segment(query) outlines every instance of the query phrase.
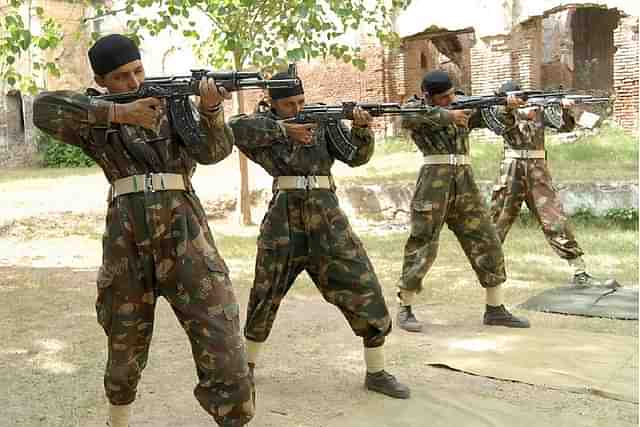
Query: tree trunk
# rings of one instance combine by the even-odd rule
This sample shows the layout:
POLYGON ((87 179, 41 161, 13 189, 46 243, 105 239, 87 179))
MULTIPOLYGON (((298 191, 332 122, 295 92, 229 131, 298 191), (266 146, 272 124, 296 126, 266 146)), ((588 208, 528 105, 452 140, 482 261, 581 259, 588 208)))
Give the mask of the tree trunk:
MULTIPOLYGON (((238 150, 240 181, 239 192, 237 197, 236 212, 236 216, 237 220, 240 225, 252 225, 251 208, 249 185, 248 160, 245 155, 238 150)), ((239 114, 244 112, 244 95, 242 91, 235 91, 233 98, 233 114, 239 114)), ((234 53, 234 68, 239 71, 242 67, 240 54, 234 53)))

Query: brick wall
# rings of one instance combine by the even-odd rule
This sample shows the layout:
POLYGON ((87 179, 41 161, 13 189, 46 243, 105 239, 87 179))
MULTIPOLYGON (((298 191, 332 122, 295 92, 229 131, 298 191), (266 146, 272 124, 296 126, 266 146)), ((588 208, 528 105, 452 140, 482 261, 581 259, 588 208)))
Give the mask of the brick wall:
POLYGON ((574 8, 570 8, 552 14, 543 19, 543 48, 542 73, 541 80, 542 88, 556 88, 560 86, 567 88, 574 87, 573 39, 571 29, 570 18, 574 8))
POLYGON ((519 25, 514 28, 511 33, 511 57, 512 69, 511 78, 519 83, 523 89, 541 88, 541 66, 543 54, 542 45, 542 19, 532 19, 524 23, 519 25))
MULTIPOLYGON (((475 46, 471 48, 470 62, 471 70, 471 82, 472 94, 477 95, 483 95, 492 94, 499 85, 511 78, 512 72, 512 67, 511 63, 512 59, 509 36, 495 36, 485 37, 478 41, 475 46)), ((497 142, 502 139, 487 129, 480 129, 473 132, 473 135, 483 142, 497 142)))
POLYGON ((505 81, 511 78, 512 70, 510 44, 509 36, 500 35, 496 36, 485 37, 478 41, 475 46, 471 48, 471 70, 472 94, 477 95, 491 94, 497 87, 505 81))
POLYGON ((616 98, 614 105, 614 118, 623 128, 638 135, 639 119, 639 56, 640 52, 638 47, 639 41, 639 17, 634 17, 621 18, 618 26, 614 32, 614 42, 616 49, 614 56, 614 87, 616 98))

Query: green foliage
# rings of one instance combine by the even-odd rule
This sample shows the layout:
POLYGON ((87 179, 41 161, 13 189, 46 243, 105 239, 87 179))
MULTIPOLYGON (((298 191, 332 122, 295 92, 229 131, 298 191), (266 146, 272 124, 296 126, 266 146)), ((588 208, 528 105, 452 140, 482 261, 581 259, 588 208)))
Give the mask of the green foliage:
POLYGON ((41 153, 43 166, 55 168, 66 168, 85 167, 95 165, 95 162, 90 158, 78 147, 61 143, 54 138, 42 132, 38 132, 37 138, 38 150, 41 153))
MULTIPOLYGON (((168 29, 181 31, 183 35, 194 40, 196 53, 208 63, 217 68, 232 66, 240 69, 250 66, 268 71, 284 67, 286 63, 307 60, 311 58, 332 56, 363 69, 365 64, 360 55, 360 48, 353 48, 339 42, 338 38, 351 30, 365 28, 384 43, 391 45, 398 42, 398 36, 390 30, 392 13, 408 6, 410 0, 377 0, 369 2, 358 0, 266 0, 258 2, 251 0, 126 0, 126 10, 131 13, 134 9, 159 8, 158 12, 151 17, 141 17, 130 20, 127 24, 131 33, 139 36, 144 28, 152 37, 168 29), (204 37, 194 29, 197 15, 206 17, 211 25, 211 32, 204 37)), ((110 12, 98 11, 103 14, 110 12)))
POLYGON ((384 155, 396 153, 410 153, 417 152, 417 148, 412 141, 402 137, 389 137, 384 139, 381 141, 376 141, 375 154, 378 155, 384 155))
MULTIPOLYGON (((638 225, 639 213, 637 208, 613 208, 606 211, 604 215, 598 216, 590 209, 582 208, 571 214, 571 220, 574 225, 585 225, 605 227, 616 227, 627 230, 638 230, 638 225)), ((538 227, 537 221, 528 209, 523 209, 519 216, 522 223, 525 227, 538 227)))
POLYGON ((24 5, 22 0, 10 0, 8 4, 3 8, 3 12, 0 18, 0 77, 3 89, 5 84, 11 87, 15 87, 25 92, 36 93, 37 89, 36 81, 37 73, 42 70, 59 77, 59 70, 54 62, 41 61, 37 59, 43 51, 56 48, 62 39, 61 28, 50 18, 45 17, 43 7, 32 8, 28 13, 28 19, 35 15, 41 21, 41 30, 37 36, 29 30, 30 24, 23 19, 22 13, 24 5), (28 58, 32 67, 26 73, 19 66, 20 59, 28 58))

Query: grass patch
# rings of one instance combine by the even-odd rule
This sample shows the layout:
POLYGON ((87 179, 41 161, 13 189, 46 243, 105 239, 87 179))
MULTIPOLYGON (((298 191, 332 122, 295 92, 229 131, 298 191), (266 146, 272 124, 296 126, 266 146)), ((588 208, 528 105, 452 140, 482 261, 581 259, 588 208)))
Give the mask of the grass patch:
MULTIPOLYGON (((566 285, 572 272, 568 264, 554 253, 536 223, 517 221, 508 236, 504 246, 508 278, 504 299, 512 307, 541 292, 545 289, 566 285)), ((638 235, 636 230, 617 227, 611 223, 591 222, 579 219, 574 222, 576 238, 585 253, 584 257, 589 271, 595 276, 601 278, 615 277, 624 286, 638 286, 638 235)), ((484 294, 466 257, 454 235, 445 228, 441 234, 438 258, 425 280, 425 289, 418 299, 417 306, 420 311, 425 303, 451 307, 455 311, 474 311, 484 303, 484 294)), ((401 272, 404 246, 408 235, 406 231, 385 233, 367 232, 358 233, 369 255, 382 285, 388 305, 393 305, 395 288, 401 272)), ((239 289, 250 288, 253 280, 255 253, 255 237, 235 237, 231 235, 217 238, 218 247, 230 266, 234 286, 239 289)), ((533 318, 549 327, 566 328, 580 327, 593 332, 614 333, 622 335, 638 336, 638 322, 614 321, 607 319, 560 316, 523 311, 522 314, 533 318)), ((304 273, 299 276, 290 293, 304 297, 321 298, 308 276, 304 273)))

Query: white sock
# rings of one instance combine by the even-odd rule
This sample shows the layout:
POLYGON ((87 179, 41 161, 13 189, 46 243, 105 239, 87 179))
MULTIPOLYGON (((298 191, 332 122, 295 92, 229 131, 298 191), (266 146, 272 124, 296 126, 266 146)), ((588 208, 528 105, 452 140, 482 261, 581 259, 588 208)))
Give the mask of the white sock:
POLYGON ((486 304, 493 307, 498 307, 504 303, 503 290, 502 284, 497 286, 486 288, 486 304))
POLYGON ((382 371, 384 369, 385 361, 383 346, 377 346, 379 347, 370 348, 364 347, 364 357, 366 365, 366 369, 368 373, 374 373, 382 371))
POLYGON ((586 265, 582 257, 578 257, 576 258, 567 260, 569 265, 571 266, 573 270, 573 274, 575 275, 586 272, 586 265))
POLYGON ((413 303, 414 299, 416 295, 416 292, 409 291, 401 289, 400 288, 397 294, 398 303, 403 306, 411 306, 413 303))
POLYGON ((109 404, 109 427, 129 427, 129 421, 131 409, 132 404, 122 405, 115 405, 109 404))
POLYGON ((261 349, 263 344, 262 342, 258 342, 252 341, 247 339, 246 342, 247 351, 248 363, 253 363, 251 364, 256 365, 259 353, 261 349))

